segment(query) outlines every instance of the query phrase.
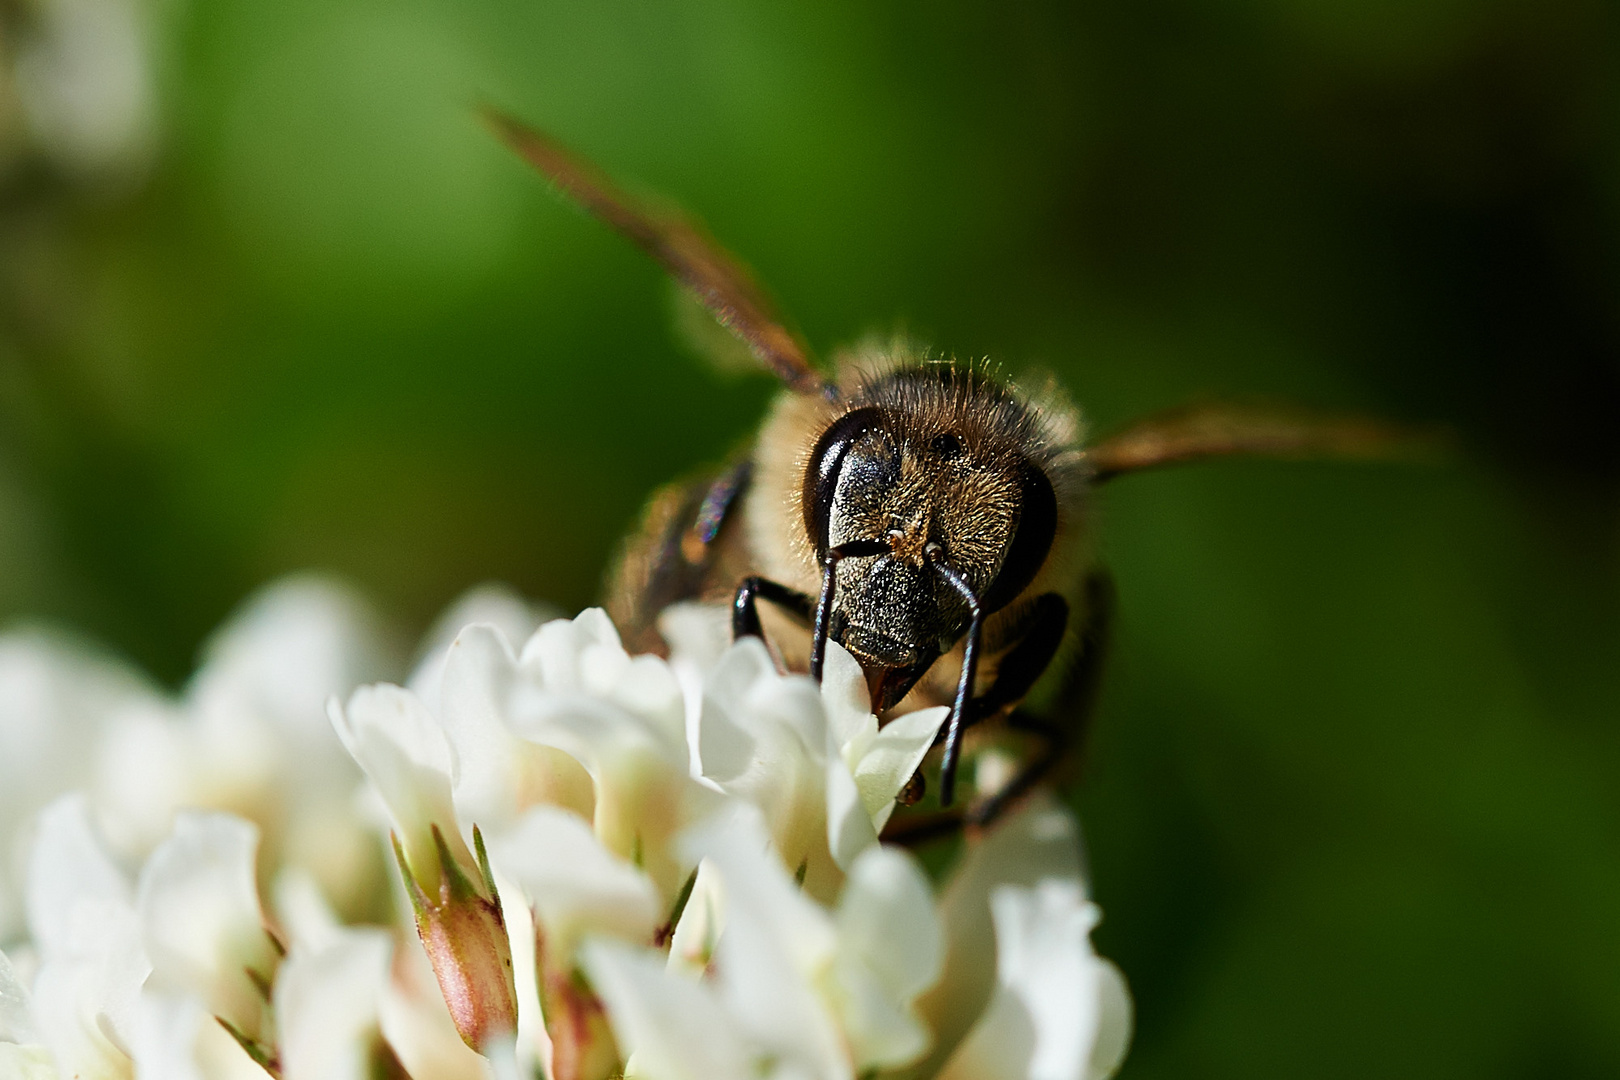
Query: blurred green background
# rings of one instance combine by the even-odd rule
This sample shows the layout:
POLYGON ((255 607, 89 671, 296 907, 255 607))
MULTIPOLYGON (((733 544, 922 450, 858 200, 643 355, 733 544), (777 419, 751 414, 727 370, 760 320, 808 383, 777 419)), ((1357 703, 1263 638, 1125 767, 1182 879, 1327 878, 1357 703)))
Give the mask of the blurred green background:
MULTIPOLYGON (((1467 449, 1453 469, 1228 463, 1128 479, 1101 495, 1097 528, 1123 597, 1118 645, 1079 800, 1106 922, 1096 937, 1132 981, 1140 1022, 1126 1077, 1589 1077, 1620 1075, 1620 50, 1614 8, 1586 0, 1089 0, 1067 3, 435 0, 191 0, 141 10, 156 119, 144 148, 86 166, 19 132, 16 101, 0 102, 7 153, 0 210, 0 614, 72 623, 178 683, 203 637, 250 588, 289 569, 328 568, 356 580, 408 634, 464 587, 494 577, 571 608, 590 602, 609 554, 651 487, 745 440, 773 389, 767 378, 716 375, 677 343, 660 273, 627 245, 557 200, 474 122, 473 103, 490 99, 556 132, 621 175, 682 200, 756 267, 819 348, 901 326, 946 350, 1057 371, 1101 429, 1198 396, 1260 395, 1455 425, 1467 449)), ((7 26, 29 26, 49 4, 10 2, 7 26)))

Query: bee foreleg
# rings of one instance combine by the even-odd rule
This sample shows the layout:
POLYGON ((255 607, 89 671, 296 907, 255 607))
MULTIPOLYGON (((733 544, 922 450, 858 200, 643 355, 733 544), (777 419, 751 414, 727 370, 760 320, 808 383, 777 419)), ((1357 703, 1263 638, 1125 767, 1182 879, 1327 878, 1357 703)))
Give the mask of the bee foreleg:
POLYGON ((749 636, 765 638, 757 609, 757 601, 762 598, 782 608, 807 623, 812 619, 816 602, 806 594, 761 576, 750 576, 740 584, 735 595, 732 614, 733 641, 749 636))
POLYGON ((1018 644, 1002 658, 991 686, 983 693, 972 700, 967 721, 971 724, 994 715, 1002 709, 1023 699, 1050 665, 1061 644, 1068 625, 1070 610, 1068 602, 1058 593, 1047 593, 1035 598, 1018 644))

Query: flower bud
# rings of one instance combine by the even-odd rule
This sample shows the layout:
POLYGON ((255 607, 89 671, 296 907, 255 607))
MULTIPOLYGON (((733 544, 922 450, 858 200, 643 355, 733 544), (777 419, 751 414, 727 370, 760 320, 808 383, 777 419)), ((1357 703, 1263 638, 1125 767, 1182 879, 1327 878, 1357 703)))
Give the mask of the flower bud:
POLYGON ((440 868, 430 892, 412 871, 398 838, 394 837, 394 849, 414 911, 417 929, 458 1032, 470 1048, 481 1051, 491 1040, 514 1033, 518 1022, 512 959, 505 923, 480 832, 474 829, 474 841, 483 889, 472 881, 454 857, 437 824, 431 830, 440 868))

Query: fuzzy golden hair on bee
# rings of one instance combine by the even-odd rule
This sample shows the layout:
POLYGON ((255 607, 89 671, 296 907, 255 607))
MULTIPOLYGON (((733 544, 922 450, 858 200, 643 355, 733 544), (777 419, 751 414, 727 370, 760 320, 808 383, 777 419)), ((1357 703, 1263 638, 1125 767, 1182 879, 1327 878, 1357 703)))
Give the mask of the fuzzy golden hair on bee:
POLYGON ((611 574, 607 607, 629 645, 659 651, 658 614, 679 601, 730 603, 733 636, 764 637, 783 668, 819 678, 828 644, 838 643, 862 665, 876 713, 930 704, 950 704, 938 766, 940 806, 950 807, 966 730, 999 721, 1044 743, 1009 784, 979 796, 954 822, 981 825, 1039 783, 1081 736, 1095 699, 1111 610, 1112 586, 1093 562, 1087 517, 1092 488, 1119 476, 1166 464, 1222 456, 1389 458, 1434 452, 1434 439, 1363 419, 1323 418, 1292 411, 1205 406, 1152 416, 1097 444, 1088 444, 1082 417, 1053 378, 1019 383, 984 362, 937 358, 906 337, 868 338, 834 356, 829 377, 742 263, 684 214, 632 198, 601 171, 547 136, 498 113, 485 114, 494 131, 563 192, 652 256, 685 291, 784 384, 754 442, 728 463, 657 492, 611 574), (1023 703, 1050 666, 1062 674, 1050 716, 1031 714, 1023 703))
MULTIPOLYGON (((761 428, 754 455, 755 484, 749 506, 757 550, 766 555, 768 572, 800 589, 814 589, 821 575, 814 529, 806 524, 807 485, 812 477, 813 456, 822 437, 846 417, 875 409, 887 430, 909 451, 900 459, 905 482, 895 494, 897 503, 915 503, 924 489, 956 481, 955 514, 964 519, 952 532, 964 537, 994 537, 1009 530, 1018 513, 1017 497, 1008 495, 1028 469, 1042 474, 1050 485, 1057 515, 1056 534, 1064 542, 1083 526, 1086 471, 1079 414, 1050 380, 1038 395, 1026 394, 987 362, 929 358, 923 348, 908 338, 867 338, 836 356, 835 395, 782 394, 761 428)), ((883 536, 891 526, 873 519, 870 526, 883 536)))

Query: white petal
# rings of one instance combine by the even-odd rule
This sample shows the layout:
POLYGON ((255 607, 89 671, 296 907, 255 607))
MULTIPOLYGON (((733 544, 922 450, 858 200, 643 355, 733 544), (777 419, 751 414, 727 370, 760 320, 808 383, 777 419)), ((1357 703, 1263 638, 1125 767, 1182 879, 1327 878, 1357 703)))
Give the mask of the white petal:
POLYGON ((621 1050, 635 1057, 632 1075, 667 1080, 751 1080, 755 1075, 753 1056, 739 1037, 734 1023, 708 986, 666 971, 662 954, 606 939, 587 940, 581 951, 583 965, 592 985, 603 1002, 621 1050))
POLYGON ((902 1067, 919 1058, 930 1046, 930 1033, 911 1010, 901 1007, 871 971, 852 958, 840 955, 831 974, 837 985, 836 1004, 844 1038, 848 1045, 857 1075, 867 1075, 881 1069, 902 1067))
POLYGON ((438 707, 442 672, 450 644, 468 627, 477 624, 491 627, 508 642, 524 642, 542 622, 555 618, 560 614, 544 604, 533 604, 507 586, 499 583, 487 583, 473 588, 455 600, 435 622, 424 638, 411 674, 406 685, 434 710, 438 707))
POLYGON ((913 1000, 937 979, 943 963, 943 935, 926 877, 913 858, 898 849, 873 846, 854 863, 836 912, 839 958, 835 971, 841 988, 840 1001, 843 1024, 858 1071, 904 1065, 920 1056, 928 1047, 931 1035, 912 1010, 913 1000))
POLYGON ((859 956, 897 1000, 910 1001, 937 980, 943 968, 944 944, 943 933, 926 876, 912 855, 893 847, 872 847, 852 867, 835 914, 840 950, 859 956))
POLYGON ((120 1075, 128 1069, 127 1049, 135 1024, 136 1002, 150 968, 141 942, 139 922, 131 903, 131 888, 103 850, 90 825, 82 796, 65 796, 41 814, 40 829, 30 860, 29 909, 42 964, 33 986, 33 1013, 42 1038, 67 1074, 120 1075))
MULTIPOLYGON (((595 623, 602 634, 612 633, 603 616, 589 621, 584 615, 573 623, 548 623, 531 641, 521 662, 526 675, 513 692, 506 721, 514 732, 533 743, 565 753, 581 765, 594 783, 593 821, 598 838, 615 854, 638 862, 654 880, 665 900, 673 899, 692 867, 675 859, 669 845, 674 835, 716 796, 691 778, 678 689, 661 661, 653 661, 669 682, 670 713, 641 711, 640 692, 622 688, 610 697, 584 690, 558 691, 530 671, 531 651, 550 649, 558 653, 545 662, 554 667, 592 650, 622 659, 620 675, 631 683, 647 674, 613 643, 600 644, 587 631, 595 623)), ((582 687, 597 676, 576 670, 568 677, 582 687)), ((664 693, 654 688, 648 700, 658 700, 664 693)))
POLYGON ((724 925, 725 892, 719 873, 711 861, 704 860, 698 867, 692 890, 670 942, 669 963, 670 968, 694 978, 702 976, 708 969, 724 925))
POLYGON ((137 1064, 136 1080, 212 1080, 205 1076, 197 1060, 197 1042, 205 1026, 216 1026, 201 1003, 193 996, 158 991, 143 995, 140 1004, 140 1017, 133 1051, 137 1064))
POLYGON ((855 779, 834 747, 830 745, 826 763, 826 807, 828 842, 832 860, 842 870, 847 870, 861 853, 877 843, 878 835, 862 798, 855 779))
POLYGON ((379 1008, 393 944, 384 931, 348 929, 333 943, 322 949, 293 948, 277 976, 274 997, 282 1075, 287 1080, 365 1080, 372 1075, 373 1056, 379 1037, 379 1008))
POLYGON ((31 1015, 30 995, 18 976, 10 959, 4 952, 0 950, 0 1043, 21 1044, 37 1043, 38 1038, 31 1015))
POLYGON ((1123 988, 1116 969, 1095 956, 1088 937, 1097 919, 1096 907, 1084 899, 1077 881, 1046 880, 1033 888, 1008 886, 997 888, 990 897, 996 931, 998 988, 989 1008, 950 1060, 942 1076, 948 1080, 1004 1077, 1008 1080, 1079 1080, 1105 1076, 1124 1054, 1119 1019, 1113 1016, 1106 1046, 1099 1046, 1105 1006, 1117 1012, 1123 988))
POLYGON ((383 674, 389 666, 375 615, 355 589, 331 579, 305 575, 281 579, 250 597, 206 646, 205 659, 187 693, 204 710, 245 711, 266 718, 305 744, 329 745, 324 706, 330 696, 347 694, 363 682, 383 674))
POLYGON ((831 860, 827 815, 829 736, 819 691, 807 676, 779 676, 762 642, 748 637, 730 648, 712 674, 705 692, 700 728, 701 753, 706 776, 727 792, 739 796, 761 809, 781 857, 794 867, 807 866, 806 887, 823 896, 835 889, 839 875, 831 860))
POLYGON ((490 1080, 532 1080, 541 1074, 537 1068, 529 1067, 519 1060, 518 1047, 519 1039, 504 1039, 494 1040, 492 1045, 487 1045, 484 1052, 490 1066, 490 1080))
POLYGON ((136 1080, 264 1080, 265 1073, 215 1020, 195 996, 149 989, 141 998, 139 1023, 133 1048, 136 1080))
POLYGON ((1123 973, 1109 960, 1098 958, 1101 969, 1098 973, 1098 991, 1100 1010, 1099 1026, 1086 1072, 1086 1080, 1105 1080, 1117 1072, 1124 1059, 1132 1038, 1134 1022, 1134 1008, 1123 973))
POLYGON ((988 1005, 995 987, 995 939, 989 899, 992 889, 1005 884, 1032 886, 1046 879, 1083 883, 1079 831, 1071 814, 1048 797, 1038 795, 990 829, 982 839, 968 847, 940 899, 939 910, 945 929, 946 967, 937 984, 919 1001, 919 1010, 935 1033, 935 1045, 923 1072, 937 1068, 988 1005))
POLYGON ((60 798, 41 812, 28 870, 28 922, 33 941, 46 958, 73 951, 75 908, 81 901, 101 901, 127 906, 132 902, 132 890, 127 880, 105 852, 91 825, 85 797, 74 793, 60 798))
POLYGON ((758 810, 740 803, 728 814, 714 819, 691 831, 689 852, 709 858, 723 879, 726 897, 725 925, 714 957, 723 998, 735 1021, 771 1056, 820 1080, 838 1080, 851 1074, 836 1025, 814 986, 834 960, 836 940, 831 918, 795 886, 784 865, 772 851, 758 810))
POLYGON ((687 740, 691 751, 694 775, 702 775, 700 747, 700 721, 705 679, 732 643, 730 605, 683 602, 666 607, 659 615, 657 622, 659 632, 669 646, 669 664, 681 687, 685 704, 687 740))
POLYGON ((893 719, 877 732, 854 767, 854 778, 863 803, 876 829, 881 830, 893 811, 896 797, 915 772, 932 746, 938 731, 949 715, 949 707, 941 706, 906 713, 893 719))
POLYGON ((173 705, 165 702, 123 710, 110 719, 100 739, 92 746, 93 776, 90 788, 95 798, 96 819, 113 849, 135 860, 143 857, 167 835, 178 807, 199 802, 194 792, 200 775, 207 770, 193 731, 173 705))
POLYGON ((450 790, 451 752, 442 729, 415 695, 397 686, 382 684, 360 688, 351 698, 346 710, 330 702, 331 721, 349 752, 360 765, 387 806, 414 876, 427 887, 439 880, 438 858, 431 831, 437 825, 457 862, 467 868, 476 864, 457 826, 450 790))
POLYGON ((199 996, 211 1013, 226 1019, 251 1036, 261 1034, 265 1002, 247 973, 251 970, 267 982, 273 975, 278 958, 266 933, 255 882, 256 828, 246 821, 223 814, 186 811, 177 817, 173 835, 155 851, 142 871, 137 900, 145 948, 153 966, 154 985, 199 996))
POLYGON ((850 653, 836 642, 829 640, 825 657, 821 692, 830 725, 841 749, 877 726, 876 719, 872 714, 870 696, 863 669, 850 653))
POLYGON ((582 766, 565 752, 518 738, 508 726, 507 714, 521 672, 507 640, 494 626, 469 625, 449 647, 444 664, 439 713, 454 751, 453 793, 457 809, 467 820, 477 822, 486 832, 510 823, 522 809, 538 802, 558 803, 588 815, 593 809, 592 782, 582 766))
POLYGON ((836 930, 827 912, 798 889, 772 844, 759 811, 746 803, 731 802, 723 814, 716 815, 690 830, 681 843, 684 851, 694 861, 708 859, 723 880, 728 922, 739 911, 765 923, 770 937, 788 950, 795 964, 802 971, 816 971, 833 956, 836 930))
POLYGON ((511 786, 511 771, 507 762, 517 740, 506 729, 502 719, 505 703, 517 673, 516 658, 507 638, 493 625, 468 625, 445 649, 439 711, 447 735, 455 749, 455 770, 452 776, 458 802, 468 806, 472 817, 489 827, 515 801, 511 786))
POLYGON ((59 1075, 48 1052, 42 1045, 22 1045, 0 1042, 0 1076, 10 1080, 59 1080, 59 1075))
POLYGON ((658 616, 658 631, 669 646, 672 662, 679 661, 689 663, 701 673, 712 668, 733 642, 730 605, 682 602, 667 606, 658 616))
POLYGON ((787 1073, 820 1080, 849 1080, 853 1075, 839 1028, 811 978, 824 974, 825 968, 817 966, 813 975, 795 964, 795 954, 805 952, 803 941, 783 940, 773 919, 761 912, 733 903, 727 910, 725 928, 718 943, 715 960, 722 997, 737 1026, 787 1073))
POLYGON ((37 631, 13 631, 0 636, 0 941, 11 940, 23 934, 25 885, 20 873, 25 854, 26 831, 20 827, 45 803, 65 791, 88 784, 92 765, 86 748, 93 745, 108 718, 124 709, 158 701, 157 695, 135 673, 68 640, 37 631))
POLYGON ((88 900, 76 908, 83 921, 81 940, 76 942, 80 953, 46 960, 35 979, 33 989, 33 1015, 41 1038, 66 1076, 127 1078, 130 1068, 129 1050, 140 1031, 138 1016, 141 986, 149 971, 139 944, 139 925, 132 910, 88 900))
POLYGON ((277 877, 273 890, 273 905, 280 926, 288 936, 292 947, 313 951, 320 951, 337 944, 341 940, 344 929, 341 922, 326 900, 314 878, 295 866, 283 870, 277 877))
POLYGON ((550 807, 531 808, 515 828, 492 839, 490 849, 492 864, 522 889, 547 934, 547 946, 566 956, 586 932, 602 933, 638 943, 649 943, 663 915, 659 894, 646 875, 629 862, 612 854, 600 843, 589 825, 572 813, 550 807))
MULTIPOLYGON (((606 613, 593 607, 572 620, 559 620, 543 625, 525 645, 518 661, 524 675, 509 706, 509 723, 523 737, 546 742, 546 726, 556 723, 573 728, 597 715, 614 724, 614 731, 602 737, 610 742, 627 740, 657 749, 659 754, 686 769, 687 759, 684 706, 678 682, 666 663, 654 656, 628 657, 606 613), (622 722, 627 715, 634 723, 622 722)), ((603 740, 586 740, 589 745, 560 747, 578 756, 599 751, 603 740)))

